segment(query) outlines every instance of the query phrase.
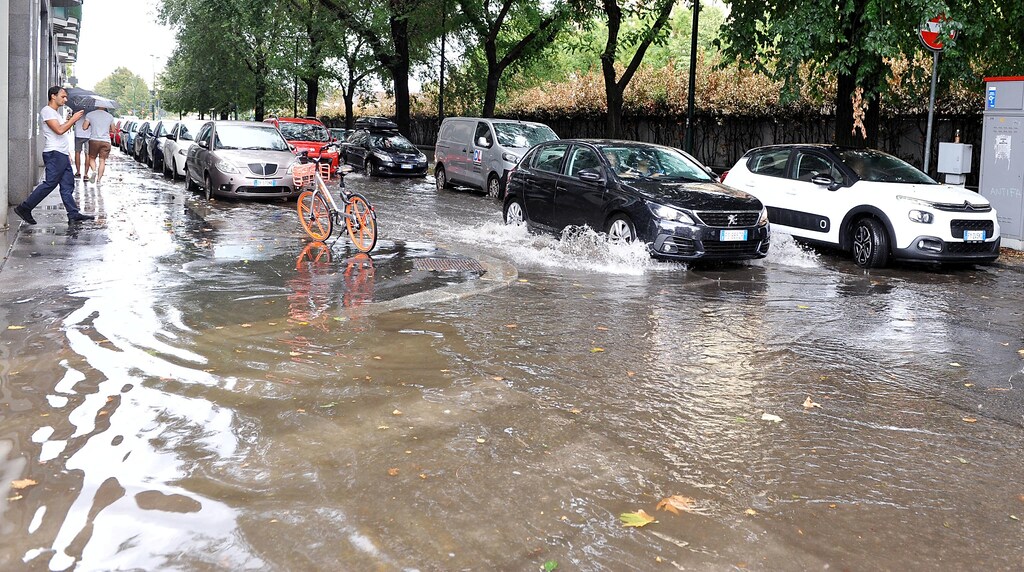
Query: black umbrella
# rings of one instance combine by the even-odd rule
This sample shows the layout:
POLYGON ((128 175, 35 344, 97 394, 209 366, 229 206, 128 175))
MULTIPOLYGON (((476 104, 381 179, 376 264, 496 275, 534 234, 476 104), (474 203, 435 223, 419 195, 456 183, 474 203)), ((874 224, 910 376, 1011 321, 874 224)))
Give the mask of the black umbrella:
POLYGON ((74 111, 85 110, 87 113, 99 107, 103 107, 109 110, 118 107, 117 102, 113 100, 99 95, 92 91, 81 88, 70 88, 66 90, 68 95, 67 106, 74 111))

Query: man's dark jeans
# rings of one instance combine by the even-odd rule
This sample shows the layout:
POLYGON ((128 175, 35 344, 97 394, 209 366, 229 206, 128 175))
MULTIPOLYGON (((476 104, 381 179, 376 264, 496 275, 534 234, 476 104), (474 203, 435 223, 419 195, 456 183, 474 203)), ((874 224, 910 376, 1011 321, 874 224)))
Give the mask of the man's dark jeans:
POLYGON ((37 186, 21 206, 31 211, 55 188, 59 185, 61 197, 69 217, 74 217, 80 212, 73 196, 75 185, 75 180, 69 156, 59 151, 49 151, 43 153, 45 168, 45 180, 37 186))

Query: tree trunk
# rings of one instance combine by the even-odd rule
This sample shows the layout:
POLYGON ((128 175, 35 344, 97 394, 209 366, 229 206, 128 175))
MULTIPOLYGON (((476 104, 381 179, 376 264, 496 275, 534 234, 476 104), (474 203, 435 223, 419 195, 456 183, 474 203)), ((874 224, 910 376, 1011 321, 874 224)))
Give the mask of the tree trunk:
POLYGON ((317 117, 317 111, 319 92, 319 75, 314 75, 314 76, 302 79, 306 85, 306 117, 317 117))
POLYGON ((345 107, 345 129, 353 129, 354 125, 354 101, 355 85, 353 82, 346 90, 345 88, 343 95, 345 107))
POLYGON ((496 105, 497 94, 501 72, 489 66, 488 76, 486 82, 486 87, 484 103, 481 116, 487 118, 494 117, 496 105))
POLYGON ((614 66, 617 52, 617 43, 622 17, 622 12, 616 0, 604 0, 604 10, 607 16, 608 36, 605 48, 600 57, 605 87, 607 112, 605 137, 616 139, 622 138, 621 120, 623 96, 618 83, 614 66))
POLYGON ((409 133, 410 123, 410 101, 409 82, 410 60, 410 46, 408 28, 408 20, 406 16, 393 9, 391 19, 392 40, 395 49, 393 58, 389 58, 391 64, 387 66, 393 76, 396 113, 396 123, 401 133, 405 134, 409 133))

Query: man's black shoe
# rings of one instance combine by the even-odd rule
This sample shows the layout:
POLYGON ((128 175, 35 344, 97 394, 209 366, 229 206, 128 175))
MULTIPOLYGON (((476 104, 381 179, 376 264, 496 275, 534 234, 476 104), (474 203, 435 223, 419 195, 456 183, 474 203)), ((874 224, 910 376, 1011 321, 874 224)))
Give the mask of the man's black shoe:
POLYGON ((69 222, 78 222, 94 220, 96 216, 80 213, 73 214, 68 217, 69 222))
POLYGON ((31 214, 30 210, 26 209, 20 205, 14 207, 14 212, 21 218, 26 222, 31 225, 38 224, 34 218, 31 214))

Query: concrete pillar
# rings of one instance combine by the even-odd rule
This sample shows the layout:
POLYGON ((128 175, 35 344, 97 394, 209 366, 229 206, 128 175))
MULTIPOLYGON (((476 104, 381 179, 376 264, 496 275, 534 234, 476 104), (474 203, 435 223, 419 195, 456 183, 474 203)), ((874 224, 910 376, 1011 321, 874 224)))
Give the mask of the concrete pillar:
POLYGON ((7 121, 8 125, 8 142, 7 157, 9 168, 6 174, 8 193, 7 204, 18 204, 26 198, 34 186, 41 161, 36 146, 36 133, 37 113, 44 103, 39 96, 37 70, 39 69, 41 28, 40 17, 40 0, 9 0, 9 53, 7 121))

